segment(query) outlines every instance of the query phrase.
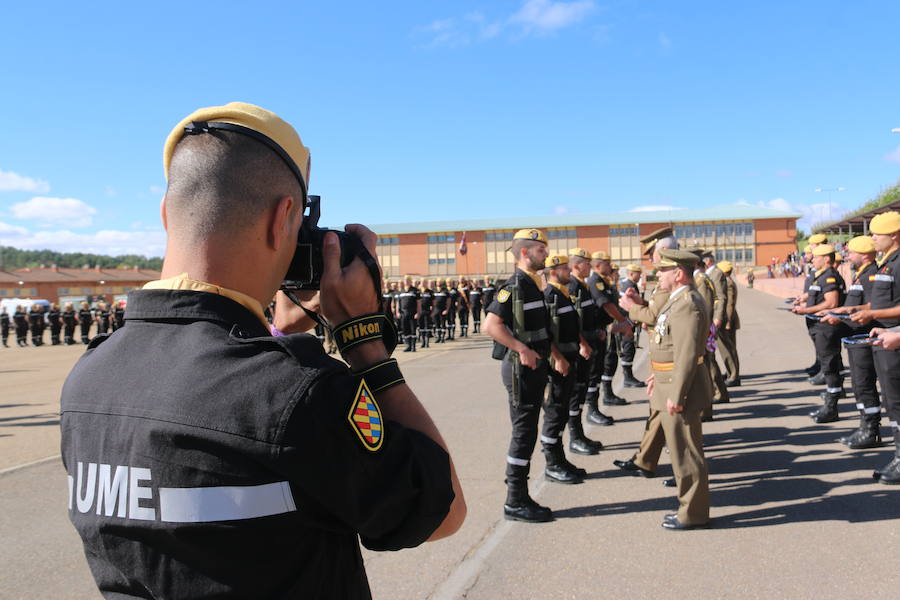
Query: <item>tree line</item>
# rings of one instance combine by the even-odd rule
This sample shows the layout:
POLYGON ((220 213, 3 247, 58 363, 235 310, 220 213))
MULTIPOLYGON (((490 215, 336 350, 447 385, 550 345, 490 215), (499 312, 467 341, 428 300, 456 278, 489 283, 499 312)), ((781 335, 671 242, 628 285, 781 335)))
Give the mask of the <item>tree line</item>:
POLYGON ((53 265, 63 268, 99 267, 103 269, 128 268, 136 268, 161 271, 162 263, 162 258, 155 257, 151 258, 134 254, 114 256, 75 252, 58 252, 50 250, 25 250, 7 246, 0 246, 0 270, 11 270, 29 267, 34 268, 42 266, 49 267, 53 265))

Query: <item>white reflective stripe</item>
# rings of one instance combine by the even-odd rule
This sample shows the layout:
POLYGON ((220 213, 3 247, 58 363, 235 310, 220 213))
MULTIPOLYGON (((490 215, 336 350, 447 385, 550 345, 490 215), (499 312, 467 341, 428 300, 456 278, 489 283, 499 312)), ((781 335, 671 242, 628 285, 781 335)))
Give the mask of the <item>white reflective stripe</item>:
POLYGON ((546 444, 550 444, 552 445, 557 443, 558 442, 558 438, 551 438, 546 436, 542 434, 540 437, 541 441, 542 442, 546 444))
POLYGON ((581 414, 581 410, 575 411, 570 410, 569 412, 569 416, 578 416, 581 414))
POLYGON ((588 393, 596 392, 598 391, 598 387, 588 387, 587 390, 588 393))
POLYGON ((856 406, 857 409, 862 411, 863 409, 864 411, 865 407, 862 403, 857 403, 856 406))
POLYGON ((889 426, 899 429, 900 429, 900 426, 897 421, 890 421, 889 424, 889 426))
POLYGON ((416 295, 413 293, 402 293, 401 292, 400 297, 413 297, 416 295))
POLYGON ((483 291, 494 291, 495 288, 491 287, 487 287, 483 288, 483 291))
POLYGON ((518 466, 528 466, 530 460, 515 458, 516 457, 507 456, 507 463, 518 466))
POLYGON ((890 274, 876 274, 874 278, 875 281, 880 281, 893 282, 894 280, 894 276, 890 274))
POLYGON ((528 302, 523 304, 523 310, 531 310, 539 308, 544 308, 545 304, 543 300, 539 300, 537 301, 528 302))
POLYGON ((877 414, 881 412, 881 407, 879 406, 876 406, 872 407, 868 407, 863 410, 864 414, 877 414))
POLYGON ((445 297, 448 295, 445 293, 437 293, 436 292, 435 297, 445 297))
POLYGON ((558 308, 557 314, 564 314, 568 312, 570 312, 574 310, 574 306, 566 306, 559 309, 558 308))
POLYGON ((612 381, 614 377, 610 376, 602 375, 601 378, 602 381, 612 381))
POLYGON ((835 388, 826 387, 827 394, 828 393, 838 393, 841 391, 841 387, 835 388))
POLYGON ((620 360, 620 365, 625 366, 632 366, 633 363, 631 362, 627 362, 623 360, 621 362, 620 360))
POLYGON ((254 486, 233 486, 182 488, 159 488, 160 520, 164 522, 191 523, 248 519, 293 512, 297 510, 292 496, 289 482, 285 481, 254 486))
POLYGON ((810 291, 821 291, 821 286, 815 285, 810 285, 808 289, 810 291))
POLYGON ((581 302, 581 305, 584 306, 589 306, 594 304, 594 303, 593 299, 589 299, 581 302))
POLYGON ((847 289, 850 291, 863 291, 863 286, 860 284, 853 284, 847 289))

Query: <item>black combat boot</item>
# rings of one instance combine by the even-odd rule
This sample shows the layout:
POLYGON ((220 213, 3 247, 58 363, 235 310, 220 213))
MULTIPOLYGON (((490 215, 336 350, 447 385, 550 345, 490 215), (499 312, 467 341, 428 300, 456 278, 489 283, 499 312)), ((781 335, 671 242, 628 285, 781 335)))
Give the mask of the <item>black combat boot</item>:
POLYGON ((896 485, 900 484, 900 428, 894 427, 895 456, 883 469, 876 471, 874 475, 881 483, 889 485, 896 485))
POLYGON ((821 367, 820 368, 820 363, 817 358, 814 363, 809 367, 805 369, 806 375, 812 376, 819 372, 821 367))
POLYGON ((595 391, 592 395, 590 392, 586 401, 587 411, 587 419, 589 423, 601 426, 610 426, 614 424, 614 419, 598 410, 598 399, 595 391))
POLYGON ((819 372, 809 378, 808 381, 811 385, 822 385, 826 384, 824 372, 819 371, 819 372))
POLYGON ((599 453, 603 448, 603 444, 599 441, 592 440, 586 437, 581 420, 581 413, 577 415, 571 415, 568 422, 570 435, 569 448, 571 452, 583 455, 594 455, 599 453))
POLYGON ((454 340, 455 329, 455 325, 447 327, 447 334, 446 339, 452 341, 454 340))
POLYGON ((641 388, 646 386, 646 383, 635 378, 632 370, 632 366, 628 365, 624 365, 622 366, 624 377, 624 387, 633 388, 641 388))
POLYGON ((565 458, 561 443, 558 442, 553 445, 544 445, 543 448, 546 464, 544 475, 546 480, 551 482, 565 484, 575 484, 582 483, 583 477, 575 469, 565 458))
POLYGON ((411 353, 412 352, 416 352, 417 341, 418 341, 416 336, 410 336, 411 353))
POLYGON ((628 405, 629 403, 627 400, 614 394, 611 381, 602 381, 603 393, 603 405, 628 405))
POLYGON ((473 333, 476 334, 480 333, 480 321, 475 321, 474 324, 473 329, 473 333))
POLYGON ((822 407, 811 416, 816 423, 825 423, 834 422, 839 421, 837 405, 840 397, 839 393, 834 393, 826 391, 819 394, 824 403, 822 407))
POLYGON ((553 520, 552 512, 549 508, 539 505, 529 496, 527 488, 527 477, 523 480, 508 478, 506 482, 508 488, 506 501, 504 505, 504 518, 507 520, 536 523, 541 522, 548 522, 553 520))
POLYGON ((412 350, 412 336, 411 336, 406 335, 405 338, 406 342, 406 346, 403 352, 411 352, 412 350))
POLYGON ((460 337, 468 337, 468 336, 467 332, 468 328, 467 326, 461 326, 461 333, 460 337))
POLYGON ((880 447, 882 443, 880 431, 880 413, 878 414, 862 414, 858 428, 848 436, 841 437, 839 441, 847 446, 851 449, 864 449, 880 447))

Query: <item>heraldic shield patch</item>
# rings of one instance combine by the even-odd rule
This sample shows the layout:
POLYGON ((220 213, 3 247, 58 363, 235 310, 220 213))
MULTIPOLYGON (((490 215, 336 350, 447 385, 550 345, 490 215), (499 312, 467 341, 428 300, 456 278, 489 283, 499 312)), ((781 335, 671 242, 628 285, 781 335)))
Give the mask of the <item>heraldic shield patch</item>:
POLYGON ((353 429, 368 450, 376 451, 381 447, 384 435, 382 415, 373 395, 363 379, 360 384, 348 415, 348 419, 353 429))

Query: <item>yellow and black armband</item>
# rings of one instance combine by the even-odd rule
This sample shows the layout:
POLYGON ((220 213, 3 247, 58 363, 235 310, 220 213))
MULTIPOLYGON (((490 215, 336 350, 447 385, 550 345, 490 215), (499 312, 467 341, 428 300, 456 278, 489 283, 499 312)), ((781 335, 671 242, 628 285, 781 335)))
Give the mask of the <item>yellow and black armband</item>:
POLYGON ((339 350, 342 353, 364 343, 381 340, 390 356, 397 344, 397 332, 394 323, 381 312, 355 317, 338 325, 332 330, 333 338, 339 350))
POLYGON ((358 372, 353 372, 353 375, 362 377, 372 394, 378 394, 378 393, 405 382, 405 380, 401 372, 396 359, 386 359, 364 369, 358 372))

